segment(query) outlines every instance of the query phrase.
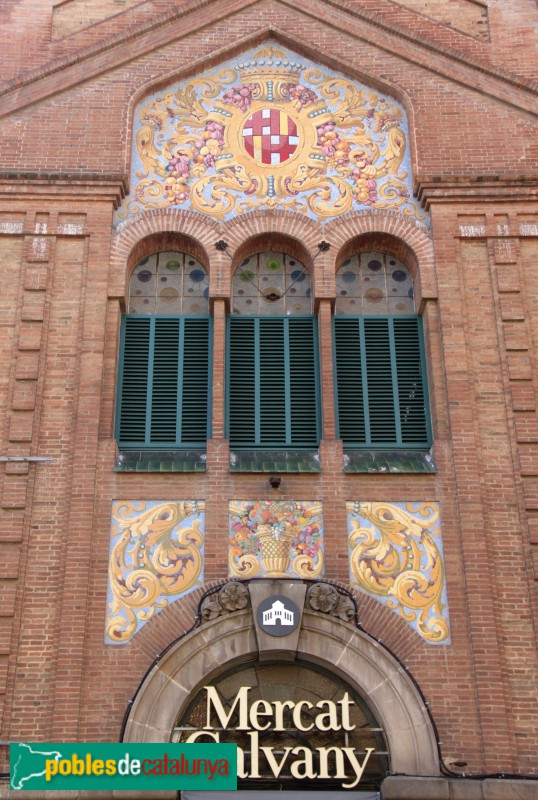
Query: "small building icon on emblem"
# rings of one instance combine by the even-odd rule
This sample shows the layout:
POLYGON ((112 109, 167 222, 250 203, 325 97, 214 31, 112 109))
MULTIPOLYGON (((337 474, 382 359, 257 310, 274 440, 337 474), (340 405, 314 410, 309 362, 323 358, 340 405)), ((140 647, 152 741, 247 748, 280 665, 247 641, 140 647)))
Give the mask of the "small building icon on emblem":
POLYGON ((261 601, 256 611, 256 617, 257 623, 266 634, 273 637, 285 637, 293 633, 300 624, 301 620, 301 612, 296 603, 287 596, 274 594, 261 601))
POLYGON ((282 602, 278 600, 276 600, 269 609, 263 612, 263 625, 276 625, 278 619, 282 625, 290 626, 294 626, 294 615, 293 611, 288 610, 282 602))

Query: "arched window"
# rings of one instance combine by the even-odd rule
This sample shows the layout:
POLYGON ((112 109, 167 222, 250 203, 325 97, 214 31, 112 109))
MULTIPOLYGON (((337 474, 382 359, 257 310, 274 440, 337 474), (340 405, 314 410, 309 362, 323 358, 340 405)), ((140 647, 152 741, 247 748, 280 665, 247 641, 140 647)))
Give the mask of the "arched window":
POLYGON ((155 253, 141 260, 132 273, 129 286, 128 313, 122 319, 119 388, 116 433, 120 449, 203 449, 208 438, 210 375, 210 318, 208 314, 208 275, 204 266, 187 253, 167 251, 155 253))
POLYGON ((129 290, 128 312, 132 314, 182 314, 186 315, 199 314, 207 315, 209 310, 209 301, 208 274, 202 264, 187 253, 170 251, 159 252, 142 259, 135 268, 130 279, 129 290))
POLYGON ((362 315, 415 314, 413 286, 413 279, 407 267, 399 260, 388 254, 376 252, 367 252, 349 258, 340 265, 336 275, 336 297, 335 314, 340 315, 362 315))
POLYGON ((250 315, 287 315, 312 314, 311 285, 310 276, 304 265, 298 260, 283 253, 263 252, 244 259, 234 274, 232 290, 232 302, 233 314, 250 315))
POLYGON ((346 448, 377 449, 407 448, 412 449, 427 449, 431 443, 431 437, 423 338, 421 318, 415 314, 412 277, 406 266, 390 254, 381 252, 366 252, 349 258, 338 268, 336 276, 337 294, 334 330, 338 433, 346 448))
POLYGON ((320 431, 317 320, 312 314, 310 274, 302 263, 282 252, 262 252, 245 259, 234 273, 232 289, 232 315, 228 320, 227 433, 232 449, 314 449, 319 445, 320 431))

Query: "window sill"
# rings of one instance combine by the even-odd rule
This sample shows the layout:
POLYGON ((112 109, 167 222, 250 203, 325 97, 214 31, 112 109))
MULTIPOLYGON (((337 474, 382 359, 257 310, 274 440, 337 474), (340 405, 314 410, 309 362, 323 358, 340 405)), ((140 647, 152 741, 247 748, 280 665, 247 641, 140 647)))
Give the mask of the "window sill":
POLYGON ((431 451, 395 450, 344 450, 344 473, 386 473, 399 474, 420 473, 425 474, 438 472, 431 451))
POLYGON ((230 453, 230 462, 229 471, 234 473, 239 472, 256 473, 320 473, 321 469, 318 451, 284 450, 235 450, 230 453))
POLYGON ((206 471, 206 452, 201 450, 126 450, 118 452, 114 468, 115 472, 142 472, 201 473, 206 471))

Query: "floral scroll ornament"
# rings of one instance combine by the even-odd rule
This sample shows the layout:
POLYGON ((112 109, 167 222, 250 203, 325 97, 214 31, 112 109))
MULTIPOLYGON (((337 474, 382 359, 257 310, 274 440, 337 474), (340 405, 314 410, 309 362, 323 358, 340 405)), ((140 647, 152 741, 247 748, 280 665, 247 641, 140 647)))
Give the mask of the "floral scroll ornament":
POLYGON ((367 594, 376 597, 408 623, 429 643, 434 644, 449 642, 449 624, 438 504, 434 503, 403 503, 357 502, 347 504, 349 535, 351 582, 367 594))
POLYGON ((125 643, 144 624, 164 607, 201 584, 203 564, 203 525, 205 504, 201 501, 164 502, 120 501, 113 504, 112 515, 112 538, 109 566, 109 599, 107 611, 106 634, 108 643, 125 643))
POLYGON ((247 579, 258 577, 284 577, 317 578, 322 574, 324 562, 323 555, 322 509, 321 503, 282 501, 230 501, 229 576, 247 579))
POLYGON ((267 45, 222 66, 219 70, 192 78, 148 98, 136 111, 131 185, 134 189, 116 215, 116 223, 141 211, 173 207, 190 208, 221 221, 252 210, 286 208, 324 222, 353 209, 370 208, 394 210, 422 221, 428 218, 413 196, 404 111, 395 101, 312 62, 299 63, 296 54, 267 45))

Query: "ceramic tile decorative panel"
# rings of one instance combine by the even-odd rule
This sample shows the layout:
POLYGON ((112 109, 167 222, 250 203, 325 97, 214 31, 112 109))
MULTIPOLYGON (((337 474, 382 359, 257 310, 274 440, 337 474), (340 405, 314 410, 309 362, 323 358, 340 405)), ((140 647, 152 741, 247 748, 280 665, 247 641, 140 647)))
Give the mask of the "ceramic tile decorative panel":
POLYGON ((379 502, 348 502, 347 506, 351 584, 380 601, 410 625, 430 644, 447 644, 450 640, 449 617, 447 601, 439 504, 435 502, 411 502, 401 503, 379 502))
POLYGON ((257 209, 287 208, 323 222, 354 209, 390 209, 426 222, 427 218, 413 195, 407 120, 403 107, 393 99, 288 50, 267 44, 209 71, 162 90, 145 99, 135 110, 130 193, 116 215, 116 223, 146 210, 174 207, 193 209, 221 221, 257 209))
POLYGON ((308 501, 246 501, 234 500, 229 502, 229 576, 248 579, 274 577, 315 578, 323 575, 324 561, 322 503, 308 501))
POLYGON ((105 642, 109 644, 122 644, 127 642, 146 622, 163 609, 203 583, 205 502, 193 500, 175 501, 136 501, 114 501, 112 508, 111 531, 105 642))

